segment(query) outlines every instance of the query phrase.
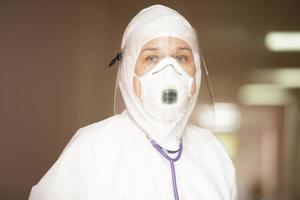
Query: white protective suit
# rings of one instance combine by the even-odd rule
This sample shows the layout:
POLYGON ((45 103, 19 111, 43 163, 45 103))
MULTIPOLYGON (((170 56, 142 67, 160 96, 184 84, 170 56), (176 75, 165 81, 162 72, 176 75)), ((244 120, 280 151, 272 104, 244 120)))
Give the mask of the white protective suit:
POLYGON ((147 8, 138 13, 129 24, 123 36, 121 48, 123 53, 123 57, 119 67, 117 83, 120 88, 126 108, 122 112, 104 120, 91 124, 78 130, 63 151, 59 158, 37 184, 33 186, 29 198, 31 200, 173 200, 174 198, 169 162, 153 147, 146 135, 158 142, 162 147, 173 150, 178 148, 180 138, 184 147, 180 158, 175 164, 179 200, 236 200, 235 169, 231 160, 220 143, 210 131, 187 123, 196 103, 201 81, 200 58, 195 34, 190 24, 176 11, 161 5, 155 5, 147 8), (133 90, 132 82, 134 75, 134 68, 139 52, 144 44, 148 41, 159 36, 174 36, 186 41, 192 48, 197 69, 196 74, 196 91, 190 101, 182 119, 176 123, 159 123, 154 120, 145 112, 133 90))

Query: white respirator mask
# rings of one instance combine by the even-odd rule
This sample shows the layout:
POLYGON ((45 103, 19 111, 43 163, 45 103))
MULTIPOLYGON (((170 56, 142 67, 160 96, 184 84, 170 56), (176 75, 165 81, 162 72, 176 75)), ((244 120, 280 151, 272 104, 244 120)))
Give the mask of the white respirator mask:
POLYGON ((150 116, 156 120, 163 122, 179 121, 184 114, 189 101, 189 99, 192 95, 192 84, 194 80, 194 77, 187 73, 174 58, 170 57, 166 57, 159 62, 146 73, 139 77, 135 73, 134 76, 140 81, 141 89, 141 94, 140 99, 143 106, 145 110, 150 116))

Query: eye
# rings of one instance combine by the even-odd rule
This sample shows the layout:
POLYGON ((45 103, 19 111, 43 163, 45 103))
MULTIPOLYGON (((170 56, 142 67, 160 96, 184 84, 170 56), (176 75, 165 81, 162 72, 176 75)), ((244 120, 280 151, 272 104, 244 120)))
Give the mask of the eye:
POLYGON ((146 57, 145 60, 150 63, 154 63, 158 61, 158 59, 159 59, 157 55, 150 55, 146 57))
POLYGON ((183 62, 187 62, 188 60, 188 56, 184 55, 177 55, 175 58, 178 62, 182 63, 183 62))

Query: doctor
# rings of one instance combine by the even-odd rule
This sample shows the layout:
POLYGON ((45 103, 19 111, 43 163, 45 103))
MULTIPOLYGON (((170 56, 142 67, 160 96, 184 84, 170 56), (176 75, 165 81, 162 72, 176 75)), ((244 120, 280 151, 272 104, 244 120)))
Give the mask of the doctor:
POLYGON ((159 5, 154 5, 142 10, 131 20, 124 33, 121 46, 122 59, 119 53, 120 62, 116 86, 121 90, 122 98, 115 101, 123 101, 125 106, 121 113, 79 129, 67 145, 58 159, 36 185, 32 187, 29 200, 151 200, 236 200, 235 169, 229 157, 221 144, 209 130, 187 123, 197 101, 201 80, 201 64, 196 34, 188 21, 177 12, 167 7, 159 5))

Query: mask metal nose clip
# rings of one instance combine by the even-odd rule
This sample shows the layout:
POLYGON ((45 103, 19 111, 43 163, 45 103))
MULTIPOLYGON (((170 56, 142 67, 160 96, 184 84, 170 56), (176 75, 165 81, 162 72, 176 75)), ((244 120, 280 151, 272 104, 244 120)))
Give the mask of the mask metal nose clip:
POLYGON ((176 69, 173 64, 168 64, 166 65, 162 68, 159 70, 152 73, 153 74, 155 74, 163 70, 168 67, 171 67, 178 75, 182 76, 182 74, 177 70, 176 69))

